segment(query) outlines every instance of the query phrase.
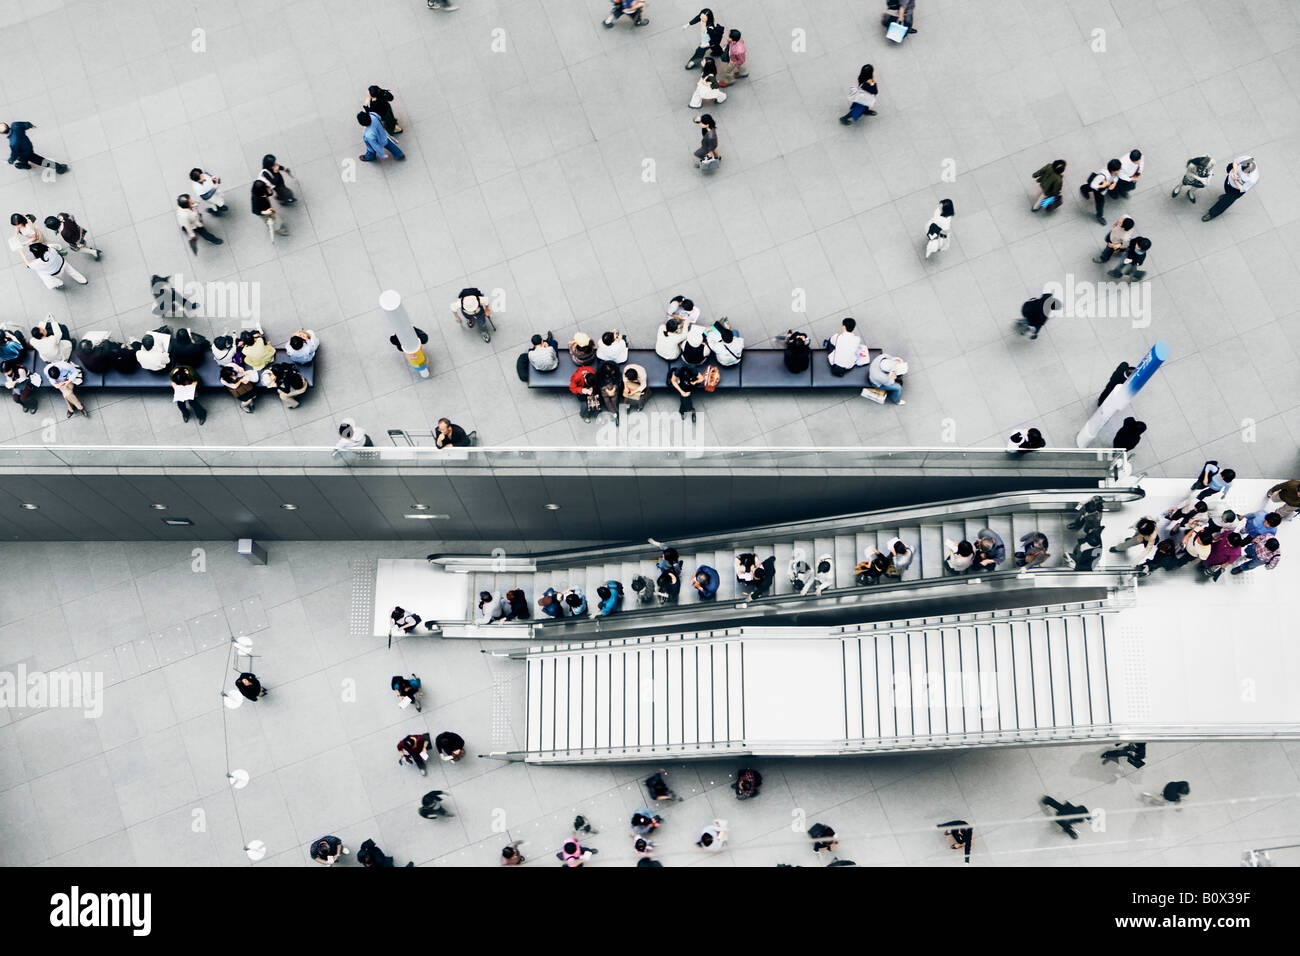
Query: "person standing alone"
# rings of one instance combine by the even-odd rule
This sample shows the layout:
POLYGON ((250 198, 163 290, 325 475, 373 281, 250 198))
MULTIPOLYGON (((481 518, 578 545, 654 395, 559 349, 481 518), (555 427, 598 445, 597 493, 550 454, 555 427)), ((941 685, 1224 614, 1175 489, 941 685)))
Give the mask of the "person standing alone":
POLYGON ((1255 186, 1259 178, 1256 162, 1252 156, 1242 156, 1229 164, 1224 183, 1224 192, 1207 213, 1202 216, 1202 221, 1208 221, 1220 215, 1247 192, 1255 186))

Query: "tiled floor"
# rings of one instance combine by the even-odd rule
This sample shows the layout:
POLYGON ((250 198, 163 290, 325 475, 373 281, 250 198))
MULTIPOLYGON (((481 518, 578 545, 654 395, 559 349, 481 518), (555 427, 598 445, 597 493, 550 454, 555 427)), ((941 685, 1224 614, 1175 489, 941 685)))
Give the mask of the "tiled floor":
MULTIPOLYGON (((0 710, 0 863, 245 865, 244 845, 264 842, 269 864, 304 865, 312 838, 335 832, 354 848, 370 836, 402 863, 492 866, 503 843, 520 838, 531 864, 546 866, 576 812, 594 821, 600 865, 627 865, 633 858, 625 820, 642 802, 638 783, 654 765, 529 766, 476 756, 519 744, 494 738, 494 686, 503 682, 507 724, 522 725, 520 664, 480 653, 487 643, 418 637, 384 642, 348 636, 350 561, 403 551, 390 543, 273 544, 268 566, 250 566, 226 542, 205 545, 201 573, 190 546, 151 544, 30 545, 24 551, 27 573, 44 583, 39 608, 10 588, 0 594, 0 669, 102 671, 106 682, 102 716, 91 720, 70 709, 0 710), (396 764, 395 744, 406 732, 455 729, 468 740, 470 756, 455 766, 432 762, 427 780, 396 764), (266 699, 227 711, 219 695, 233 681, 227 634, 243 628, 254 640, 254 668, 273 691, 266 699), (427 703, 421 715, 397 708, 387 684, 392 673, 413 671, 424 679, 427 703), (454 817, 426 822, 415 813, 422 793, 446 789, 454 817), (224 775, 237 768, 253 777, 245 788, 233 791, 224 775)), ((960 865, 929 826, 955 817, 980 822, 975 862, 980 865, 1236 865, 1243 850, 1300 842, 1293 810, 1300 783, 1300 747, 1293 743, 1152 744, 1146 769, 1115 775, 1098 762, 1099 747, 1030 748, 865 758, 760 761, 765 783, 761 799, 737 804, 727 784, 738 765, 723 761, 669 764, 669 778, 686 801, 667 806, 657 854, 666 865, 818 864, 802 841, 802 829, 821 820, 841 834, 844 857, 866 864, 960 865), (1105 829, 1072 842, 1043 819, 1035 802, 1044 792, 1107 812, 1105 829), (1145 809, 1138 796, 1174 778, 1192 782, 1194 804, 1181 810, 1145 809), (729 822, 728 851, 707 855, 693 846, 699 828, 718 816, 729 822)))
MULTIPOLYGON (((265 328, 278 338, 305 324, 324 338, 320 391, 294 412, 266 402, 250 417, 216 394, 208 425, 184 424, 163 393, 89 399, 93 416, 48 430, 7 402, 0 414, 0 441, 32 443, 330 443, 334 421, 350 414, 369 430, 424 429, 445 413, 493 444, 592 444, 596 432, 578 420, 568 396, 530 393, 514 378, 513 363, 532 331, 623 328, 637 345, 650 343, 671 294, 692 294, 709 318, 726 313, 752 345, 796 325, 823 337, 853 313, 872 342, 904 354, 912 366, 906 408, 876 407, 851 394, 710 396, 700 420, 705 444, 987 444, 1032 421, 1056 444, 1068 444, 1113 367, 1164 337, 1174 356, 1135 404, 1150 429, 1136 457, 1153 474, 1190 472, 1206 455, 1233 460, 1244 475, 1294 470, 1300 388, 1297 244, 1300 186, 1287 169, 1300 147, 1300 7, 1287 0, 1252 0, 1229 31, 1215 0, 1166 0, 1138 5, 1100 0, 1040 0, 1007 6, 942 0, 924 3, 917 35, 898 48, 881 38, 873 3, 747 1, 718 8, 723 21, 745 32, 752 71, 716 109, 726 161, 718 175, 703 180, 689 161, 698 131, 689 123, 689 0, 653 0, 649 27, 602 30, 603 1, 467 0, 451 15, 405 0, 363 17, 348 0, 299 0, 271 18, 253 1, 2 3, 0 16, 10 48, 60 52, 58 70, 8 70, 0 80, 5 117, 34 121, 37 149, 73 165, 56 183, 7 169, 0 179, 0 209, 79 214, 106 252, 102 263, 84 263, 90 285, 49 293, 10 256, 0 278, 0 320, 28 325, 50 311, 77 330, 137 334, 149 327, 147 276, 179 272, 189 281, 255 283, 265 328), (1090 260, 1102 232, 1072 190, 1090 168, 1137 145, 1149 159, 1145 179, 1124 207, 1155 242, 1149 262, 1153 321, 1143 329, 1122 318, 1060 318, 1033 343, 1011 332, 1020 302, 1047 281, 1104 279, 1090 260), (1259 158, 1261 184, 1219 221, 1202 224, 1197 206, 1168 197, 1188 156, 1210 152, 1220 163, 1247 151, 1259 158), (232 212, 213 227, 227 242, 191 257, 173 225, 174 198, 197 163, 225 177, 232 212), (376 81, 395 90, 409 162, 350 168, 359 150, 354 113, 365 86, 376 81), (294 235, 273 247, 247 210, 247 185, 268 150, 296 172, 303 201, 285 213, 294 235), (389 345, 375 297, 388 286, 402 291, 416 324, 430 332, 434 377, 417 381, 389 345), (464 283, 501 291, 499 333, 489 346, 449 322, 445 306, 464 283), (1057 155, 1069 159, 1067 208, 1049 220, 1029 214, 1030 172, 1057 155), (834 122, 861 62, 877 65, 880 113, 851 129, 834 122), (928 262, 920 252, 928 215, 944 195, 956 201, 953 248, 928 262)), ((212 334, 229 323, 205 317, 195 325, 212 334)))

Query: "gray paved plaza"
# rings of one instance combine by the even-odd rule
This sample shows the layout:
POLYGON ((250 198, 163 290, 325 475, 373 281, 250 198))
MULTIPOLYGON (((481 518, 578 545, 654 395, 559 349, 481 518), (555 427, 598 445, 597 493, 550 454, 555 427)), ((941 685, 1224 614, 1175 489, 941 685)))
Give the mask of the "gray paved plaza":
MULTIPOLYGON (((0 401, 0 442, 37 445, 333 445, 337 420, 351 416, 376 437, 393 427, 427 431, 444 414, 494 445, 589 446, 597 439, 569 395, 527 390, 514 374, 531 333, 620 330, 648 347, 672 294, 693 295, 708 320, 726 314, 751 346, 798 327, 820 340, 852 314, 869 341, 909 360, 905 407, 871 405, 855 393, 710 395, 700 402, 700 441, 709 446, 998 446, 1016 426, 1038 424, 1053 445, 1069 445, 1115 365, 1167 340, 1173 355, 1134 405, 1150 428, 1135 456, 1139 472, 1189 476, 1210 456, 1248 476, 1291 477, 1300 462, 1300 182, 1300 3, 1276 0, 1226 6, 1213 0, 920 0, 916 35, 897 48, 881 37, 878 0, 734 0, 715 9, 747 39, 751 72, 715 107, 725 162, 709 179, 693 168, 689 17, 699 8, 686 0, 650 0, 648 27, 602 29, 605 0, 462 0, 456 13, 434 13, 418 0, 363 7, 350 0, 0 1, 4 45, 32 58, 0 73, 1 120, 30 120, 37 151, 72 165, 59 179, 0 169, 0 212, 73 213, 93 231, 103 262, 77 262, 90 284, 48 292, 11 252, 0 272, 0 323, 29 327, 51 312, 75 331, 135 336, 151 327, 150 274, 254 289, 271 340, 305 326, 322 334, 317 389, 293 412, 268 398, 250 416, 214 393, 206 426, 183 423, 165 391, 85 397, 92 418, 44 424, 59 402, 45 389, 38 417, 0 401), (1076 191, 1086 172, 1139 146, 1148 169, 1132 199, 1114 202, 1150 237, 1150 324, 1118 316, 1060 317, 1034 342, 1013 331, 1021 302, 1049 281, 1096 282, 1102 230, 1076 191), (175 199, 196 164, 223 176, 231 214, 208 222, 226 244, 191 255, 176 228, 175 199), (354 115, 369 83, 394 90, 408 162, 353 166, 362 145, 354 115), (294 170, 302 201, 284 213, 293 233, 272 246, 248 207, 248 185, 267 151, 294 170), (400 290, 415 324, 430 334, 431 379, 418 380, 392 346, 375 300, 385 288, 400 290), (446 305, 464 284, 504 293, 497 334, 489 345, 451 323, 446 305), (1231 158, 1255 155, 1261 183, 1219 220, 1202 223, 1231 158), (1059 156, 1069 160, 1065 208, 1051 217, 1030 214, 1032 171, 1059 156), (865 61, 876 65, 880 114, 844 128, 845 94, 865 61), (1169 198, 1189 156, 1218 159, 1215 181, 1195 205, 1169 198), (952 248, 926 261, 925 224, 940 198, 956 202, 952 248)), ((0 708, 0 865, 247 865, 246 841, 265 841, 268 864, 303 865, 314 836, 374 837, 401 864, 494 865, 506 832, 544 867, 576 811, 601 827, 599 864, 632 862, 624 825, 649 766, 542 767, 477 758, 493 746, 493 692, 520 672, 473 641, 398 640, 391 651, 348 634, 351 560, 424 556, 429 547, 391 542, 274 543, 268 567, 247 566, 227 542, 206 542, 202 573, 188 543, 7 544, 0 557, 0 670, 102 670, 108 681, 103 717, 89 722, 75 709, 0 708), (430 692, 421 723, 465 734, 472 756, 423 778, 395 764, 393 745, 408 721, 386 688, 399 671, 421 673, 430 692), (221 707, 231 628, 252 630, 274 695, 234 711, 221 707), (421 792, 446 788, 456 817, 431 823, 415 815, 421 792), (261 768, 247 789, 232 790, 224 774, 245 764, 261 768)), ((1291 795, 1300 789, 1300 744, 1204 743, 1153 746, 1147 768, 1114 780, 1091 748, 1051 747, 764 763, 764 798, 738 805, 727 786, 733 763, 668 764, 681 794, 659 854, 667 865, 815 864, 791 813, 834 824, 847 858, 875 865, 961 865, 928 825, 956 817, 994 822, 979 834, 978 865, 1235 865, 1246 848, 1300 842, 1291 795), (1124 811, 1076 843, 1046 825, 1034 801, 1043 793, 1124 811), (1134 812, 1139 791, 1190 779, 1203 806, 1134 812), (707 858, 691 846, 700 824, 720 815, 733 824, 732 847, 707 858)), ((191 324, 211 336, 237 324, 208 316, 191 324)))
MULTIPOLYGON (((1024 4, 922 1, 916 35, 898 49, 879 36, 877 2, 739 0, 718 13, 746 35, 752 70, 715 109, 726 161, 708 180, 693 169, 692 76, 682 69, 694 35, 679 28, 696 10, 684 0, 652 0, 650 26, 602 30, 603 1, 467 0, 451 15, 394 0, 363 16, 351 2, 245 3, 97 2, 2 5, 0 15, 10 47, 60 54, 58 70, 8 70, 0 82, 7 117, 35 122, 36 148, 73 166, 53 184, 8 168, 0 179, 0 209, 80 215, 106 252, 102 263, 85 263, 90 285, 51 293, 12 256, 0 279, 1 319, 25 325, 51 311, 75 330, 137 334, 149 327, 148 275, 181 273, 187 281, 256 283, 264 328, 281 340, 301 324, 322 333, 320 390, 293 413, 266 401, 249 417, 215 394, 208 425, 184 424, 164 393, 89 399, 93 418, 58 427, 58 443, 328 444, 336 420, 351 415, 373 434, 393 426, 426 431, 444 413, 493 444, 593 444, 568 395, 527 392, 514 376, 514 360, 534 331, 626 330, 635 345, 649 345, 672 293, 694 295, 709 319, 725 313, 752 345, 794 326, 825 337, 850 313, 865 326, 867 340, 909 360, 906 408, 872 406, 853 393, 720 395, 701 404, 701 441, 719 445, 996 445, 1019 424, 1039 423, 1052 444, 1068 445, 1116 363, 1137 360, 1157 337, 1169 342, 1173 357, 1135 405, 1150 427, 1136 460, 1153 474, 1190 472, 1211 451, 1247 474, 1285 473, 1294 467, 1300 394, 1296 155, 1300 153, 1300 7, 1287 0, 1251 0, 1228 30, 1212 0, 1136 4, 1039 0, 1024 4), (1048 281, 1105 279, 1091 260, 1102 234, 1075 190, 1089 170, 1137 145, 1147 155, 1147 174, 1124 208, 1151 239, 1149 328, 1118 317, 1056 319, 1036 342, 1013 334, 1020 303, 1048 281), (1222 176, 1196 206, 1169 198, 1189 156, 1210 153, 1220 164, 1247 152, 1258 157, 1261 184, 1218 221, 1199 221, 1222 176), (224 176, 232 212, 213 227, 227 242, 191 256, 175 227, 174 199, 196 163, 224 176), (396 91, 409 162, 344 170, 360 151, 355 113, 366 85, 377 82, 396 91), (296 172, 303 201, 285 213, 294 233, 273 248, 248 209, 247 185, 269 151, 296 172), (415 322, 431 335, 432 380, 415 379, 392 348, 375 299, 388 286, 403 292, 415 322), (446 305, 464 283, 505 292, 499 333, 489 346, 449 322, 446 305), (1066 207, 1052 219, 1030 215, 1031 171, 1058 156, 1068 159, 1066 207), (848 129, 835 122, 861 63, 877 65, 880 113, 848 129), (926 262, 921 242, 930 213, 943 196, 956 202, 952 248, 926 262)), ((0 439, 42 443, 41 421, 4 402, 0 439)), ((230 323, 197 320, 210 333, 230 323)))

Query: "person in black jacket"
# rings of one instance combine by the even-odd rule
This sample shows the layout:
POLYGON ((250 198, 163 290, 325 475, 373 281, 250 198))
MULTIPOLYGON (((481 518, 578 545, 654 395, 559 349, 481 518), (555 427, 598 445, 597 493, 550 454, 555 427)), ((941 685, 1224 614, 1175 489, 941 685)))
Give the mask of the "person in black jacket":
POLYGON ((1061 302, 1050 293, 1046 292, 1041 295, 1028 300, 1022 304, 1019 334, 1029 334, 1030 339, 1036 339, 1042 329, 1051 317, 1057 314, 1062 308, 1061 302))
POLYGON ((465 741, 460 735, 449 731, 445 731, 437 735, 434 741, 435 747, 442 760, 453 762, 458 761, 465 756, 465 741))
POLYGON ((236 689, 248 700, 255 701, 269 693, 268 689, 264 687, 256 676, 250 672, 245 672, 240 674, 236 681, 236 689))
POLYGON ((722 41, 726 32, 724 27, 717 22, 712 10, 708 8, 704 8, 682 28, 687 29, 694 25, 700 25, 700 45, 692 54, 685 66, 688 71, 696 68, 706 55, 718 58, 723 57, 722 41))
POLYGON ((470 436, 475 433, 468 433, 460 426, 453 423, 448 418, 440 418, 435 431, 435 443, 438 448, 455 447, 467 447, 472 446, 473 442, 470 436))
POLYGON ((753 599, 765 597, 770 593, 776 577, 775 572, 776 560, 774 556, 768 556, 753 572, 753 580, 749 582, 745 590, 748 591, 748 596, 753 599))
POLYGON ((369 112, 373 112, 379 116, 386 132, 392 135, 402 133, 403 129, 395 117, 392 105, 394 98, 393 93, 377 85, 370 85, 367 91, 367 95, 363 100, 363 107, 369 112))
POLYGON ((297 200, 292 189, 288 187, 284 177, 284 173, 291 173, 288 167, 280 165, 273 154, 267 154, 263 157, 262 170, 258 177, 272 189, 277 200, 285 205, 294 204, 297 200))
POLYGON ((169 353, 173 364, 197 369, 202 365, 208 354, 211 344, 203 335, 186 328, 180 328, 173 333, 169 347, 169 353))
POLYGON ((380 847, 376 845, 373 839, 368 839, 360 845, 357 855, 357 861, 367 868, 389 868, 394 866, 393 858, 386 855, 380 847))

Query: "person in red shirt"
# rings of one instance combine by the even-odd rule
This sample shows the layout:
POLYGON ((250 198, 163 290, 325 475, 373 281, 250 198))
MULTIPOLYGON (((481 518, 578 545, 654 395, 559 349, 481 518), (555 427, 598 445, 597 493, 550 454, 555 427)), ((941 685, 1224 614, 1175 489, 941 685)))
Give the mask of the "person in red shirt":
POLYGON ((599 395, 597 391, 596 376, 594 368, 588 365, 584 365, 577 368, 571 376, 569 386, 570 392, 580 398, 581 403, 580 407, 583 420, 589 422, 595 419, 599 413, 601 408, 599 395))
POLYGON ((719 69, 719 85, 726 88, 736 80, 748 76, 747 63, 747 50, 740 31, 736 29, 730 29, 727 40, 723 44, 723 62, 719 69))

